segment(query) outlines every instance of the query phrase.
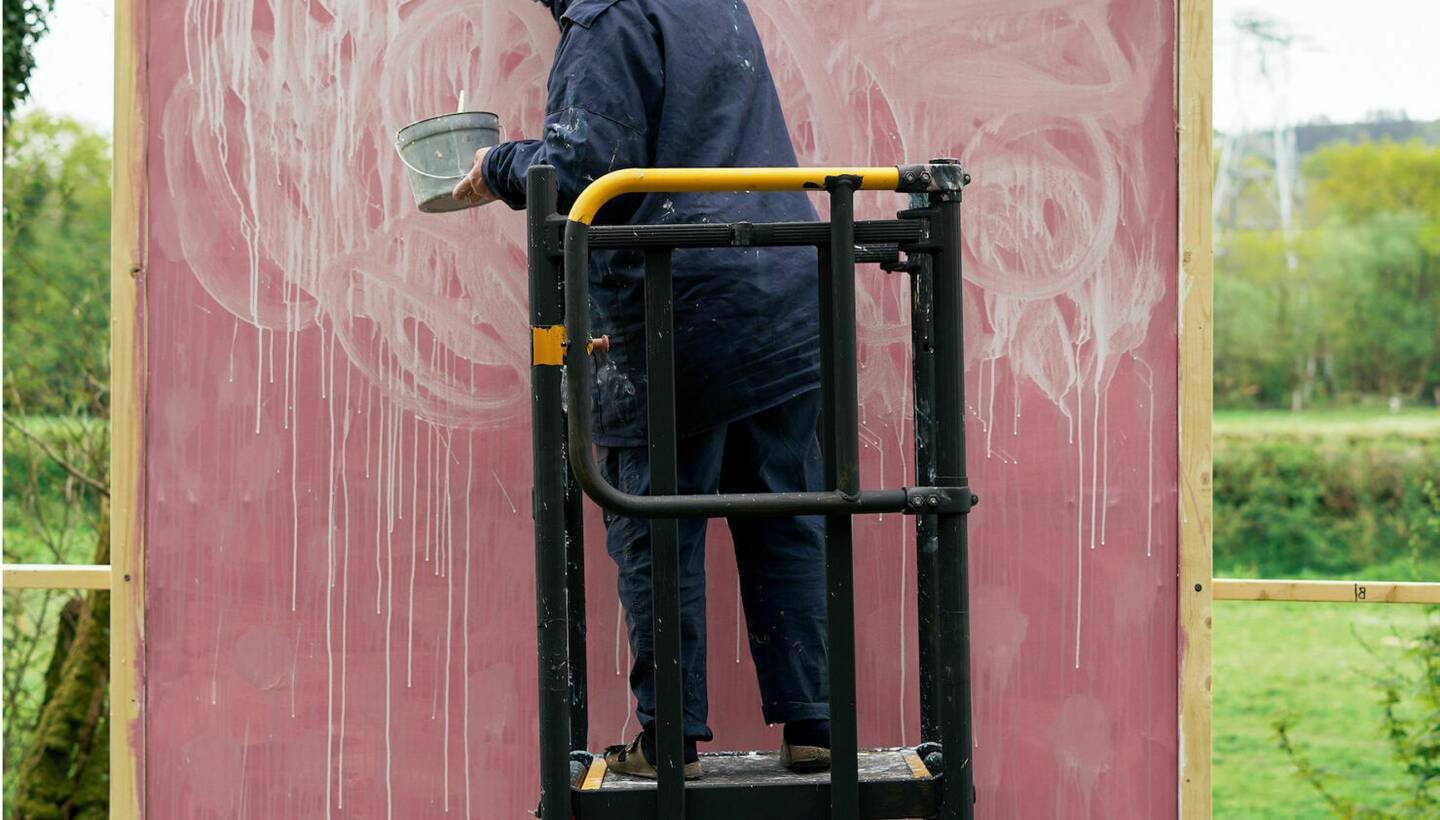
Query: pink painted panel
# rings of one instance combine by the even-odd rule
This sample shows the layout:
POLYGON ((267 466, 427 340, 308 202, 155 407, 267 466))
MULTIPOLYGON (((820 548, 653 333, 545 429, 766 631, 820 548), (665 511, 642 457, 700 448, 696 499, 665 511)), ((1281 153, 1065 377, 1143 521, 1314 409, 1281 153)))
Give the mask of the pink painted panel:
MULTIPOLYGON (((473 105, 496 109, 514 137, 536 130, 555 31, 546 11, 528 0, 301 2, 274 0, 190 0, 149 4, 149 163, 146 793, 150 817, 514 817, 534 806, 536 723, 523 216, 494 208, 438 217, 417 215, 389 140, 400 124, 454 107, 462 87, 473 105)), ((803 163, 882 164, 959 154, 977 178, 966 200, 968 388, 973 481, 984 502, 972 517, 979 812, 984 817, 1159 817, 1175 812, 1177 763, 1176 210, 1172 3, 1155 0, 753 0, 803 163)), ((857 557, 862 744, 916 741, 913 532, 903 517, 862 519, 857 557)), ((903 278, 866 270, 860 297, 865 484, 901 486, 911 478, 907 289, 903 278)), ((776 747, 780 734, 760 722, 752 665, 740 646, 734 567, 724 526, 713 527, 709 560, 711 701, 718 748, 776 747)), ((593 747, 632 732, 613 576, 592 510, 589 561, 593 747)), ((883 218, 902 205, 896 196, 864 194, 862 217, 883 218)))

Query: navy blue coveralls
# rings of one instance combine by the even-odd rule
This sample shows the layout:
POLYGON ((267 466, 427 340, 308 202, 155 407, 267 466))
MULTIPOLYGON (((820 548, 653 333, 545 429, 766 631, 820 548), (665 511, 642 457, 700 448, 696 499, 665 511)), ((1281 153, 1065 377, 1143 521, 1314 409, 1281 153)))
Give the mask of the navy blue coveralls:
MULTIPOLYGON (((634 167, 795 166, 795 154, 760 39, 743 0, 553 0, 549 4, 563 32, 550 76, 543 138, 503 143, 488 154, 482 171, 491 190, 514 208, 525 207, 525 171, 535 163, 556 167, 562 212, 588 183, 613 170, 634 167)), ((822 477, 816 427, 818 412, 818 287, 814 249, 680 249, 674 256, 679 493, 782 492, 820 489, 822 477)), ((752 653, 767 724, 828 718, 828 694, 822 521, 817 517, 730 520, 752 653)), ((643 255, 624 250, 591 254, 592 330, 611 337, 611 351, 596 358, 595 425, 602 469, 610 482, 629 494, 649 493, 644 346, 643 255)), ((804 193, 684 193, 633 195, 614 201, 599 213, 598 224, 814 221, 817 215, 804 193)), ((642 725, 654 719, 649 522, 607 516, 607 550, 617 564, 633 657, 630 681, 642 725)), ((706 663, 704 519, 680 522, 680 547, 685 734, 689 740, 709 740, 706 663)))

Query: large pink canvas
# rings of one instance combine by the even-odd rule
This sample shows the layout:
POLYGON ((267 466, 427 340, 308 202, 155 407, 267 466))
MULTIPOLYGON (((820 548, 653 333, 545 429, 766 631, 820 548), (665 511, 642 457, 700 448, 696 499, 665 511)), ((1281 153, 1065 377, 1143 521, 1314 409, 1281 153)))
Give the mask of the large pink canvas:
MULTIPOLYGON (((536 804, 536 689, 524 218, 498 206, 439 217, 417 214, 390 139, 400 125, 468 102, 498 112, 512 137, 534 136, 543 116, 543 88, 557 31, 546 10, 528 0, 182 0, 148 3, 142 52, 148 63, 146 541, 143 779, 149 817, 517 817, 536 804)), ((1177 193, 1173 4, 1159 0, 755 0, 752 4, 803 164, 872 165, 959 155, 976 178, 965 200, 967 389, 972 481, 983 502, 971 517, 978 813, 985 818, 1173 816, 1177 792, 1177 193)), ((913 521, 878 515, 858 521, 856 557, 861 744, 917 742, 913 521)), ((912 484, 907 281, 868 267, 860 272, 862 447, 866 487, 912 484)), ((711 698, 717 750, 777 747, 780 731, 761 722, 725 528, 714 525, 708 559, 711 698)), ((633 733, 614 580, 591 509, 588 554, 592 749, 633 733)), ((905 204, 894 195, 863 194, 860 216, 885 218, 905 204)))

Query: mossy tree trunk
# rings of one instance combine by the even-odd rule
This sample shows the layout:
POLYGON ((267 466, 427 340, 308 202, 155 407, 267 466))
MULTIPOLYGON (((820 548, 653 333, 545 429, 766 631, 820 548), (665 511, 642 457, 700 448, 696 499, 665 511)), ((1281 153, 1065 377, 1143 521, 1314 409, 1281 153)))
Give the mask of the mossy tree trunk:
MULTIPOLYGON (((54 656, 46 675, 46 691, 37 729, 20 762, 12 816, 13 820, 104 820, 108 811, 108 678, 110 594, 106 591, 92 591, 66 605, 54 656), (74 618, 73 632, 64 626, 67 615, 74 618)), ((102 504, 95 563, 109 563, 108 504, 102 504)))

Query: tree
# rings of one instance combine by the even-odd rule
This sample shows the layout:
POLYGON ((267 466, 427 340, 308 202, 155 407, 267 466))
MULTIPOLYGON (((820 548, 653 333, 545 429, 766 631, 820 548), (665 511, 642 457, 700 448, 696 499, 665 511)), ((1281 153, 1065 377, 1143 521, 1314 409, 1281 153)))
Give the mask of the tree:
POLYGON ((8 126, 15 108, 29 97, 29 78, 34 66, 34 47, 48 30, 48 14, 53 10, 54 0, 4 0, 4 27, 3 40, 4 54, 3 73, 4 79, 3 116, 4 122, 8 126))
MULTIPOLYGON (((13 820, 104 820, 108 813, 108 708, 106 702, 108 675, 110 594, 106 591, 95 591, 71 599, 62 611, 62 625, 45 679, 45 693, 34 733, 23 752, 18 769, 12 811, 13 820)), ((108 518, 102 505, 96 559, 100 563, 109 562, 108 518)))
POLYGON ((1440 388, 1440 148, 1414 141, 1403 143, 1385 142, 1327 146, 1316 151, 1304 164, 1312 185, 1311 218, 1326 228, 1317 259, 1329 284, 1329 326, 1345 331, 1333 344, 1338 366, 1354 390, 1419 399, 1440 388))
POLYGON ((1298 408, 1317 401, 1351 401, 1368 396, 1440 402, 1440 148, 1417 141, 1402 143, 1384 141, 1326 145, 1309 154, 1303 163, 1298 235, 1288 241, 1280 230, 1266 189, 1254 180, 1266 178, 1263 167, 1253 173, 1216 222, 1215 383, 1217 404, 1298 408))
POLYGON ((4 269, 5 407, 9 412, 19 405, 28 414, 104 414, 105 392, 96 388, 108 381, 110 144, 107 137, 72 119, 31 112, 12 123, 7 135, 4 160, 4 269))

